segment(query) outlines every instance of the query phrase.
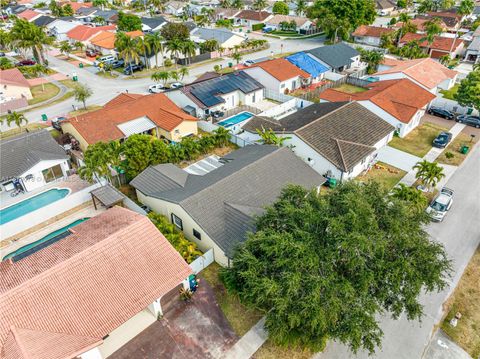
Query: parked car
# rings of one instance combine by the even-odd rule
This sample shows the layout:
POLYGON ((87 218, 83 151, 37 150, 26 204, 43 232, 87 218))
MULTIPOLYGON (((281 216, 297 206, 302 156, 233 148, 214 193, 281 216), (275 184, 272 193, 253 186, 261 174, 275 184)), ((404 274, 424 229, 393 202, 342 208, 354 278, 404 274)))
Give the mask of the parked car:
POLYGON ((57 130, 60 131, 61 131, 61 127, 60 123, 63 121, 67 120, 67 118, 63 117, 58 117, 52 120, 52 127, 57 130))
POLYGON ((448 132, 441 132, 433 141, 433 147, 441 148, 445 148, 451 140, 452 138, 452 134, 448 132))
POLYGON ((101 55, 102 54, 98 51, 94 49, 86 49, 85 54, 87 55, 85 56, 92 57, 96 57, 101 55))
POLYGON ((15 66, 19 67, 26 66, 31 66, 36 64, 36 61, 29 59, 24 59, 26 60, 22 60, 16 63, 15 66))
POLYGON ((472 126, 476 128, 480 128, 480 116, 466 115, 462 115, 457 117, 456 121, 460 123, 464 123, 468 125, 472 126))
POLYGON ((123 67, 124 65, 124 60, 122 59, 116 59, 118 60, 114 60, 111 64, 111 65, 113 69, 123 67))
POLYGON ((252 60, 246 60, 243 64, 244 66, 249 67, 255 64, 256 63, 252 60))
POLYGON ((271 32, 275 29, 268 27, 264 27, 262 30, 262 32, 267 33, 271 32))
POLYGON ((111 55, 107 55, 97 58, 94 62, 94 66, 98 67, 100 64, 111 63, 112 63, 117 60, 116 59, 115 56, 111 55))
POLYGON ((5 52, 0 52, 0 57, 5 57, 5 55, 6 57, 5 52))
POLYGON ((151 93, 161 93, 169 89, 169 88, 164 86, 161 84, 155 84, 150 86, 149 85, 148 91, 151 93))
POLYGON ((133 63, 133 64, 131 63, 125 67, 124 72, 125 75, 130 75, 134 73, 132 72, 141 71, 144 67, 145 66, 141 63, 137 64, 133 63))
POLYGON ((450 120, 454 120, 455 118, 455 114, 452 112, 441 108, 435 107, 432 106, 428 111, 428 113, 435 116, 444 118, 450 120))
POLYGON ((175 89, 179 88, 184 87, 184 84, 180 82, 173 82, 175 83, 171 83, 170 86, 171 88, 175 89))
POLYGON ((453 197, 454 191, 446 187, 444 187, 438 195, 434 199, 430 204, 426 211, 430 216, 433 221, 439 222, 443 220, 447 212, 451 207, 453 203, 453 197))

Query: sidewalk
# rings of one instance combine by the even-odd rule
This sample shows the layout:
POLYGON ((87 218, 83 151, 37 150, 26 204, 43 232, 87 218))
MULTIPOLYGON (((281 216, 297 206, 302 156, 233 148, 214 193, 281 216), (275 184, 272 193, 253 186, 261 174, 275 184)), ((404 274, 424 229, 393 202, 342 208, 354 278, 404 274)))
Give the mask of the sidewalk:
POLYGON ((228 359, 249 359, 264 343, 267 339, 268 335, 264 329, 265 317, 264 317, 254 326, 227 352, 221 358, 228 359))

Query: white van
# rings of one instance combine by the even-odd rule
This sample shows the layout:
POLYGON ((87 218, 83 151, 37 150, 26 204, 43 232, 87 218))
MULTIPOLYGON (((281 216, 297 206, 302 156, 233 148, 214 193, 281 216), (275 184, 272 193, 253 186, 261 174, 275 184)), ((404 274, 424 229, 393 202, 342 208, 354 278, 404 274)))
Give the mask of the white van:
POLYGON ((98 66, 97 67, 101 64, 99 63, 110 63, 116 60, 115 56, 111 55, 106 55, 104 56, 103 56, 94 61, 94 66, 98 66))

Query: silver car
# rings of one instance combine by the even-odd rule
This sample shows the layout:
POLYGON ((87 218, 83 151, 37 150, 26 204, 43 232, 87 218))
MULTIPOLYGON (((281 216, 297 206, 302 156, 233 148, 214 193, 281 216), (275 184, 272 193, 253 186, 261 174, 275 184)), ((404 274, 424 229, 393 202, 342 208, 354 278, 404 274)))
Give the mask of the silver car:
POLYGON ((453 190, 448 188, 444 187, 438 195, 434 199, 430 204, 426 211, 430 216, 433 221, 439 222, 443 220, 447 212, 451 207, 453 203, 453 190))

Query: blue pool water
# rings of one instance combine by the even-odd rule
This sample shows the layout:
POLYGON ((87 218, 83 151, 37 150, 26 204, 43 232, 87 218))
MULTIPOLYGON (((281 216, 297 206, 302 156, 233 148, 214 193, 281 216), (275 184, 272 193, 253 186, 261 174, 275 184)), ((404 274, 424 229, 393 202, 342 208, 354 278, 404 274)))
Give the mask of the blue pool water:
POLYGON ((9 254, 5 256, 2 260, 5 260, 10 258, 15 257, 14 260, 23 258, 34 252, 51 244, 63 238, 69 234, 68 230, 73 227, 89 219, 89 217, 79 219, 59 229, 52 232, 40 239, 36 241, 24 246, 9 254))
POLYGON ((67 189, 51 189, 31 197, 13 205, 0 210, 0 224, 4 224, 27 214, 45 206, 63 198, 67 196, 70 190, 67 189))
POLYGON ((255 115, 249 112, 242 112, 238 114, 221 121, 217 123, 217 124, 226 128, 227 128, 242 122, 245 121, 255 115))

